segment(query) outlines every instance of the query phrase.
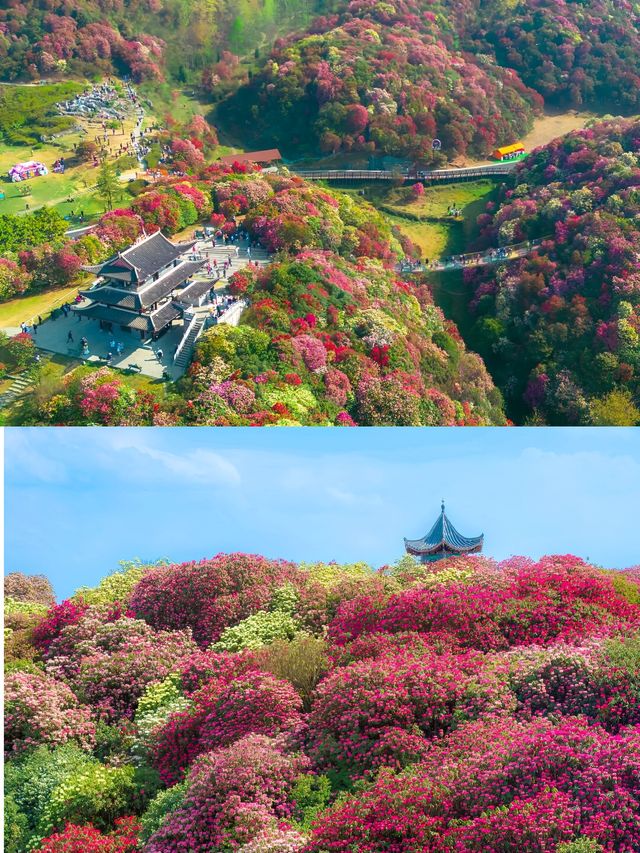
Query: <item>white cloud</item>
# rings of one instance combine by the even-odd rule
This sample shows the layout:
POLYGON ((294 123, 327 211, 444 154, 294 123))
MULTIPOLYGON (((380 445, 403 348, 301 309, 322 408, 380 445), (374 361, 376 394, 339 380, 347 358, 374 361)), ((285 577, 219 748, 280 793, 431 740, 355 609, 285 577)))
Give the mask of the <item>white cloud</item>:
MULTIPOLYGON (((39 448, 38 433, 44 430, 34 429, 21 430, 17 429, 5 430, 5 464, 7 472, 17 480, 30 479, 48 483, 61 483, 67 479, 67 470, 65 462, 61 459, 46 453, 41 452, 39 448)), ((52 433, 57 431, 52 429, 43 432, 52 433)))
POLYGON ((186 481, 199 484, 238 485, 242 479, 238 468, 225 456, 217 452, 201 448, 195 448, 181 453, 161 449, 155 445, 154 439, 159 436, 161 444, 163 437, 162 433, 158 436, 157 432, 144 429, 117 429, 109 431, 108 441, 112 450, 120 454, 138 457, 137 462, 150 459, 155 465, 155 474, 162 473, 180 477, 183 483, 186 481))

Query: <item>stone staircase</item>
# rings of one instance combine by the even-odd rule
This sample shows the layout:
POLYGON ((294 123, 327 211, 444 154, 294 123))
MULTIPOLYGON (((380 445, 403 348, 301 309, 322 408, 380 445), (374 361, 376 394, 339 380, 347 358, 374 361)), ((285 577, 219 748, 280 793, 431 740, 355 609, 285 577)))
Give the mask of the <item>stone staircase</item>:
MULTIPOLYGON (((25 372, 24 374, 10 374, 6 377, 12 380, 12 383, 8 389, 0 395, 0 409, 4 408, 9 406, 33 384, 34 378, 30 376, 25 372)), ((52 356, 41 354, 40 365, 49 360, 52 356)))
POLYGON ((174 367, 178 369, 182 372, 186 369, 190 362, 196 341, 199 336, 204 324, 204 318, 198 317, 189 332, 179 353, 174 362, 174 367))

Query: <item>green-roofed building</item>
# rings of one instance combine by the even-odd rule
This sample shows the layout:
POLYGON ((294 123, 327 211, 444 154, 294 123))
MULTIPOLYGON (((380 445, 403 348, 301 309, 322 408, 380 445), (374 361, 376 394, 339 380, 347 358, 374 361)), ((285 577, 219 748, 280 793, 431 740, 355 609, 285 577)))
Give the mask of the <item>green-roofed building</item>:
POLYGON ((422 563, 430 563, 448 557, 482 552, 484 534, 474 537, 466 537, 460 534, 449 520, 445 512, 445 506, 443 500, 440 514, 430 531, 420 539, 412 540, 404 539, 406 553, 418 558, 422 563))

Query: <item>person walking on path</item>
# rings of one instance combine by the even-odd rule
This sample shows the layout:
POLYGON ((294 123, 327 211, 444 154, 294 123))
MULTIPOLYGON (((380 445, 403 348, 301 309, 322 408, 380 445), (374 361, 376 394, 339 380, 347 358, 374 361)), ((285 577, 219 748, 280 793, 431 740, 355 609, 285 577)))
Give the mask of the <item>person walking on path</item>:
POLYGON ((69 331, 67 337, 67 344, 73 343, 74 341, 72 331, 69 331))
POLYGON ((161 362, 161 361, 163 357, 163 351, 160 347, 156 352, 156 355, 159 362, 161 362))

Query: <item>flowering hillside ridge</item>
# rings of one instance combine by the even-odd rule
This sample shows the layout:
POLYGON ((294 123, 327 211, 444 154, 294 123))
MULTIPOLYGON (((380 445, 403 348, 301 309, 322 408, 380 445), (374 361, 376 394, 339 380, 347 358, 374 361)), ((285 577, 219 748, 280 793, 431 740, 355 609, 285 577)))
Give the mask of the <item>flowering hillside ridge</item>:
POLYGON ((640 170, 640 121, 618 120, 600 123, 557 139, 533 152, 518 168, 514 187, 503 190, 500 203, 478 218, 487 245, 551 236, 529 256, 497 268, 465 273, 473 294, 471 308, 476 319, 476 332, 497 381, 517 417, 530 416, 551 424, 617 423, 603 419, 617 398, 622 418, 619 425, 633 425, 640 417, 640 278, 637 271, 640 254, 639 202, 640 170))
MULTIPOLYGON (((240 164, 209 167, 193 162, 193 176, 164 180, 136 197, 130 210, 117 209, 102 217, 96 229, 77 240, 51 245, 46 243, 9 256, 0 266, 11 282, 57 278, 62 266, 66 282, 76 276, 81 265, 98 261, 133 241, 143 230, 174 232, 205 218, 226 237, 241 228, 274 256, 267 267, 247 266, 229 277, 229 291, 250 302, 237 327, 218 324, 202 334, 186 377, 162 396, 155 388, 135 391, 109 368, 75 370, 41 396, 26 403, 20 422, 50 424, 159 425, 504 425, 502 401, 480 358, 467 350, 455 325, 435 306, 428 286, 407 284, 396 273, 397 259, 416 250, 370 205, 347 194, 310 184, 290 174, 268 174, 240 164)), ((33 342, 23 334, 9 346, 8 356, 32 357, 33 342)))
POLYGON ((236 552, 186 564, 125 564, 110 582, 83 589, 65 602, 53 603, 43 578, 9 575, 5 677, 7 851, 50 853, 172 853, 183 848, 195 853, 363 851, 404 853, 527 849, 551 853, 637 850, 640 837, 640 588, 637 567, 617 572, 596 567, 572 555, 550 555, 535 561, 519 556, 500 562, 481 556, 450 558, 425 566, 408 557, 376 571, 364 564, 295 563, 236 552))

